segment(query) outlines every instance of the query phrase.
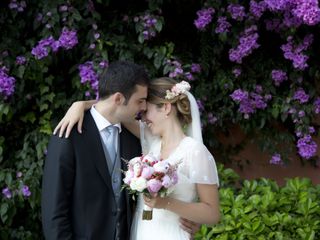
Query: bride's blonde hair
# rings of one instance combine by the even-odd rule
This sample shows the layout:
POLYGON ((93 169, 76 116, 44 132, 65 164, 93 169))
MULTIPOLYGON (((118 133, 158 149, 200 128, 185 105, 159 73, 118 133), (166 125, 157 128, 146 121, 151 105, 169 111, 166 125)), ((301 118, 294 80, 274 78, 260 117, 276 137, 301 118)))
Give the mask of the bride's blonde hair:
POLYGON ((188 99, 187 95, 182 93, 177 96, 176 96, 171 99, 166 99, 167 91, 168 90, 170 91, 174 85, 178 83, 178 82, 171 78, 165 77, 155 79, 151 80, 150 84, 148 87, 148 96, 147 101, 160 107, 165 103, 170 103, 177 108, 177 116, 179 120, 182 124, 183 125, 191 123, 192 120, 191 115, 190 103, 188 99))

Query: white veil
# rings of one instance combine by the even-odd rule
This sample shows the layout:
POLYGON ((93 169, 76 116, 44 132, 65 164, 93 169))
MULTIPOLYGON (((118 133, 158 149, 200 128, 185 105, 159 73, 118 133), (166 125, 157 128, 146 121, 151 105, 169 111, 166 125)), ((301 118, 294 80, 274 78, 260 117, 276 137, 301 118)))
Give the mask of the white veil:
POLYGON ((191 113, 192 121, 188 126, 187 131, 187 135, 191 137, 197 141, 201 143, 203 143, 202 133, 201 126, 200 115, 197 103, 193 95, 188 91, 184 92, 187 96, 190 103, 191 113))

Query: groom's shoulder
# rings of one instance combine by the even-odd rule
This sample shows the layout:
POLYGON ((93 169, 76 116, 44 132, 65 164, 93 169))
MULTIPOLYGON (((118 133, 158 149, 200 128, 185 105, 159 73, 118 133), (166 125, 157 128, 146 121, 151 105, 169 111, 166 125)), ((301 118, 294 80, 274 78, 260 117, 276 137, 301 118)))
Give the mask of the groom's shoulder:
POLYGON ((121 127, 120 138, 121 139, 120 142, 122 145, 128 145, 132 146, 137 147, 137 144, 140 148, 140 139, 138 138, 122 125, 121 127))

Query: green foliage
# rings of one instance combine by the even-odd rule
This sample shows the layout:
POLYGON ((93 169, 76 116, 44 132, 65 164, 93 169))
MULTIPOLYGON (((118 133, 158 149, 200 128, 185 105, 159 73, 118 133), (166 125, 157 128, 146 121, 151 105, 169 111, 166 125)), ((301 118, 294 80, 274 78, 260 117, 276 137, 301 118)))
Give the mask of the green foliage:
MULTIPOLYGON (((272 180, 262 178, 258 180, 244 180, 238 188, 230 187, 219 188, 220 200, 222 218, 218 224, 211 226, 203 225, 195 237, 196 240, 218 239, 222 240, 243 239, 255 239, 268 240, 272 239, 279 240, 279 239, 288 240, 292 239, 299 240, 304 240, 308 239, 312 240, 319 239, 320 227, 320 209, 319 202, 320 192, 319 186, 314 186, 309 179, 301 178, 288 179, 284 187, 280 187, 272 180)), ((223 170, 220 166, 220 175, 224 179, 228 179, 223 170)), ((228 180, 233 180, 233 177, 228 180)))

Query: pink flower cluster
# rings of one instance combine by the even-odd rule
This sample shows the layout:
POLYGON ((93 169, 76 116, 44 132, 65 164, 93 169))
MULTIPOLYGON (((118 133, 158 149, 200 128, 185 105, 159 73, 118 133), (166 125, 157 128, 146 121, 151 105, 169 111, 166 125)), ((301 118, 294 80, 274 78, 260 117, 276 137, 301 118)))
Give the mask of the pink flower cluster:
POLYGON ((124 186, 132 192, 136 192, 145 193, 153 195, 157 193, 164 197, 168 192, 169 188, 173 186, 178 182, 177 169, 178 163, 174 165, 165 160, 161 160, 157 158, 151 154, 147 154, 147 155, 139 157, 135 157, 128 162, 128 169, 125 173, 124 186))

